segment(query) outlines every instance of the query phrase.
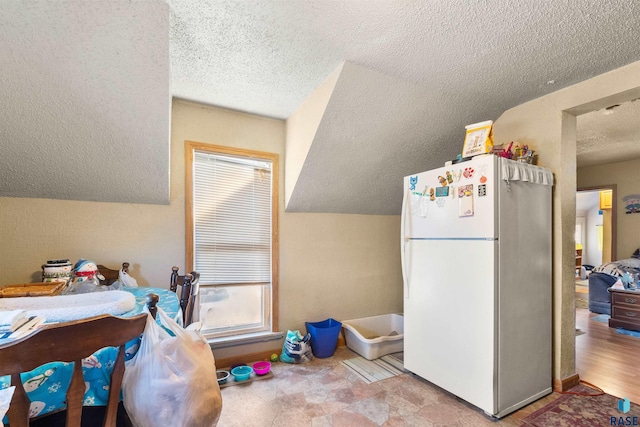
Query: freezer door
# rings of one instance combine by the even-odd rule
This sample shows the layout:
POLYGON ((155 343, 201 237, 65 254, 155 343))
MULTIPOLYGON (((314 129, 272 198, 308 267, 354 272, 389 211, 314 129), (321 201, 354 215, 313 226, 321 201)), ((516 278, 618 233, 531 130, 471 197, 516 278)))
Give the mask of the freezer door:
POLYGON ((410 240, 405 254, 410 281, 405 289, 404 310, 404 366, 416 374, 492 414, 495 409, 494 377, 495 365, 495 259, 498 242, 489 240, 410 240))
POLYGON ((403 228, 405 236, 415 238, 497 238, 495 210, 497 198, 495 193, 497 156, 491 155, 473 157, 470 161, 404 177, 404 199, 402 217, 405 222, 403 228))

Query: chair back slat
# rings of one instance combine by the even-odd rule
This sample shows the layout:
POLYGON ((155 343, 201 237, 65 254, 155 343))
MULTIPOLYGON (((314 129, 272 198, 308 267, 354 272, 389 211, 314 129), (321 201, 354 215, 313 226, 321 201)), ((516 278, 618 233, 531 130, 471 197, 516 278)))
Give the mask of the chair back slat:
POLYGON ((186 327, 193 322, 195 320, 193 319, 194 309, 197 306, 199 298, 199 284, 200 274, 194 271, 191 272, 192 279, 190 285, 189 300, 184 312, 184 323, 186 327))
POLYGON ((178 270, 179 272, 179 267, 175 266, 171 268, 173 269, 172 270, 170 282, 170 289, 173 293, 177 292, 178 281, 180 276, 179 277, 178 270))
POLYGON ((15 387, 14 393, 12 399, 7 415, 11 423, 11 426, 20 427, 29 427, 29 418, 30 402, 27 396, 20 378, 20 373, 11 373, 11 382, 15 387))
POLYGON ((115 364, 111 375, 107 409, 105 416, 104 426, 115 425, 117 416, 117 408, 120 395, 120 391, 125 369, 125 360, 124 362, 125 351, 124 346, 120 346, 115 364), (116 404, 111 404, 112 400, 116 404))
POLYGON ((67 409, 66 416, 66 423, 67 427, 80 427, 81 423, 83 402, 85 387, 82 370, 82 359, 74 360, 74 367, 71 380, 66 396, 67 409))
POLYGON ((191 294, 191 288, 192 274, 185 274, 182 278, 182 287, 180 297, 180 305, 184 314, 186 313, 186 309, 189 303, 190 298, 191 294))
POLYGON ((193 317, 194 309, 197 304, 197 300, 199 291, 199 284, 200 274, 194 271, 184 275, 179 275, 179 267, 175 266, 172 269, 170 284, 170 290, 177 293, 177 288, 181 286, 180 298, 180 304, 183 314, 183 324, 185 327, 193 322, 193 317))

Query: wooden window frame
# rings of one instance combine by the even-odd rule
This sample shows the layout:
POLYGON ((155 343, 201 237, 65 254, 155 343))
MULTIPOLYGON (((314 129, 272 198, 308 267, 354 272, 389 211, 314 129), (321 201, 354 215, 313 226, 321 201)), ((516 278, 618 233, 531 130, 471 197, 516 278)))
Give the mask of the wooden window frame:
MULTIPOLYGON (((199 151, 225 155, 229 155, 270 161, 272 165, 271 173, 272 177, 272 187, 271 202, 272 206, 271 241, 271 332, 278 330, 279 307, 278 290, 279 268, 278 222, 279 214, 279 154, 266 152, 191 141, 185 141, 185 185, 186 189, 185 196, 185 206, 186 228, 185 232, 186 254, 186 271, 194 271, 194 242, 193 193, 193 172, 194 152, 199 151)), ((196 308, 199 309, 199 301, 196 308)))

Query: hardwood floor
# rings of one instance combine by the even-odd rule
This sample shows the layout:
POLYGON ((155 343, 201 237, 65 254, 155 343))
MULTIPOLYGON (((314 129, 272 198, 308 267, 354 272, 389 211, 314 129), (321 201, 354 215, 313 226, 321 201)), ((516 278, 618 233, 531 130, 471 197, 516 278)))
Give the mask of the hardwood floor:
POLYGON ((597 315, 587 309, 579 308, 576 311, 576 328, 585 333, 576 337, 576 368, 581 380, 591 383, 599 387, 609 394, 619 397, 626 397, 635 403, 640 403, 640 338, 618 334, 614 328, 609 328, 608 323, 589 320, 597 315))

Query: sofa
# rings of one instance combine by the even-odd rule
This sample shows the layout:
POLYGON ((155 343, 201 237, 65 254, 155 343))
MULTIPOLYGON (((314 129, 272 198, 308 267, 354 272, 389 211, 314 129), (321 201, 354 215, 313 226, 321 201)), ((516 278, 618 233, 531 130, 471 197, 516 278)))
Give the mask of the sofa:
POLYGON ((610 298, 608 290, 618 279, 618 277, 607 273, 593 272, 589 276, 588 280, 589 296, 588 307, 590 312, 611 315, 610 298))
POLYGON ((635 277, 640 273, 640 248, 631 255, 631 258, 614 261, 595 267, 589 275, 588 279, 589 293, 589 309, 591 312, 611 315, 610 300, 608 289, 627 273, 629 273, 635 277))

